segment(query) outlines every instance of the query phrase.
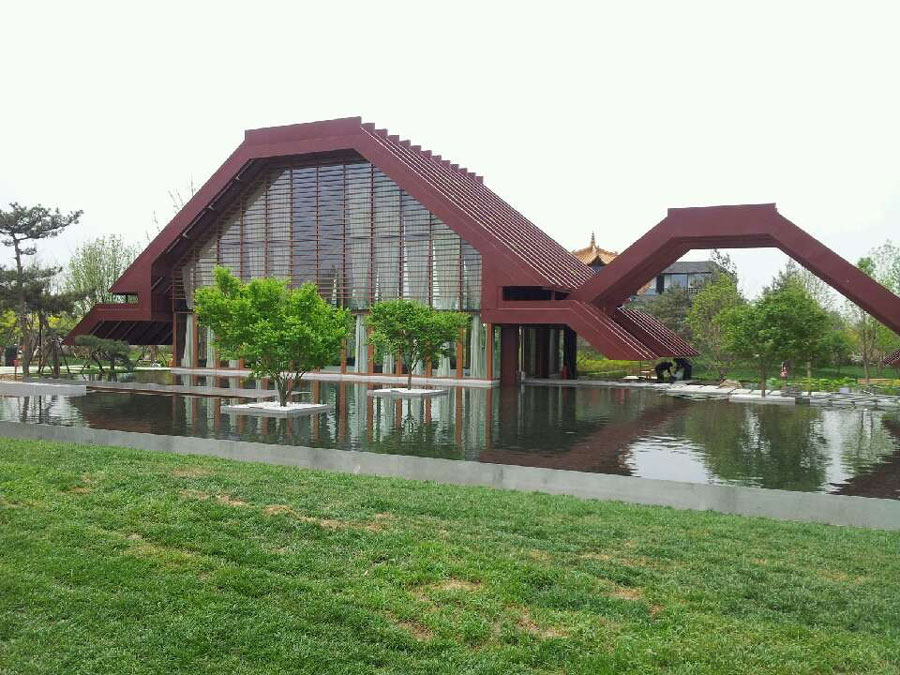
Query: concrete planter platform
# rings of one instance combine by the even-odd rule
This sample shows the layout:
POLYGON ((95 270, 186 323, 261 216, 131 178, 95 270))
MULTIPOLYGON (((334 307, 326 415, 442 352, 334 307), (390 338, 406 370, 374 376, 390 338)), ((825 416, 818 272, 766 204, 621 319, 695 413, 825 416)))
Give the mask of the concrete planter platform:
POLYGON ((64 384, 27 381, 0 381, 0 395, 21 397, 30 396, 84 396, 87 392, 87 386, 83 384, 68 383, 64 384))
POLYGON ((734 394, 729 397, 729 401, 733 402, 767 404, 792 405, 796 405, 796 399, 791 396, 783 396, 778 392, 772 392, 763 397, 760 393, 744 394, 734 394))
POLYGON ((286 418, 301 416, 306 416, 326 413, 332 410, 332 406, 325 404, 299 403, 290 403, 283 407, 276 401, 266 401, 260 402, 223 406, 221 411, 238 415, 249 415, 269 417, 286 418))
POLYGON ((431 398, 447 394, 449 390, 443 389, 427 389, 387 388, 369 391, 369 396, 380 398, 399 398, 418 399, 431 398))

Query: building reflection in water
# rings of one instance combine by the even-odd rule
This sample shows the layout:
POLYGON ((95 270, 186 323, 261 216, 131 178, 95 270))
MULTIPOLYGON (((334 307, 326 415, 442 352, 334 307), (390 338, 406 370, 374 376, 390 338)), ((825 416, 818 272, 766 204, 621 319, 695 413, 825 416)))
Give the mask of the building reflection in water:
MULTIPOLYGON (((802 407, 740 405, 718 400, 696 401, 667 397, 648 390, 589 387, 534 386, 521 389, 456 388, 431 399, 387 399, 370 396, 375 384, 315 381, 303 383, 303 399, 332 405, 329 414, 289 419, 262 418, 224 414, 221 407, 235 399, 219 397, 103 392, 72 398, 38 397, 0 400, 0 419, 51 424, 70 424, 154 433, 251 440, 305 446, 336 448, 658 478, 900 498, 900 418, 893 412, 802 407)), ((217 378, 213 386, 234 389, 255 387, 255 383, 234 378, 217 378)), ((178 384, 207 385, 195 376, 178 384)))

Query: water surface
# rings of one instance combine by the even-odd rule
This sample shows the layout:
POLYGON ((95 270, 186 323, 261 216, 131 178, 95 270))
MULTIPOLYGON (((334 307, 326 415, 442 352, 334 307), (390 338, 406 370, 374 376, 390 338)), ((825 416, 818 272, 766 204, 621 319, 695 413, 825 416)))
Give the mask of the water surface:
MULTIPOLYGON (((4 420, 275 443, 491 462, 685 481, 900 498, 900 415, 896 412, 792 406, 737 404, 722 400, 690 400, 668 397, 648 389, 539 386, 513 390, 458 388, 430 400, 393 400, 370 397, 371 384, 307 382, 305 399, 334 405, 330 414, 284 420, 223 414, 222 405, 243 400, 153 393, 91 391, 86 397, 0 398, 0 419, 4 420)), ((168 373, 138 374, 138 379, 171 382, 168 373)), ((248 385, 233 377, 231 387, 248 385)))

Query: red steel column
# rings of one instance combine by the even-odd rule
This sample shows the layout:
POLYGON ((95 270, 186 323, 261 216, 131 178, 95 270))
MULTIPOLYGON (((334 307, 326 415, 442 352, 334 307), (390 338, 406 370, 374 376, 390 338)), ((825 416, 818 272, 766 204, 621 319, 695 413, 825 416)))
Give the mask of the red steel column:
POLYGON ((518 382, 519 358, 519 327, 516 325, 501 325, 501 371, 500 376, 501 386, 508 387, 516 386, 518 382))

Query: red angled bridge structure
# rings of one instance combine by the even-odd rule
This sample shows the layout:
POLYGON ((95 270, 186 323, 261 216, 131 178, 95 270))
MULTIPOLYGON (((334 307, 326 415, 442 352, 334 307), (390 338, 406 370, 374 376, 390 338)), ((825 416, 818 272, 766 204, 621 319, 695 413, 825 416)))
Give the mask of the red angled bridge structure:
POLYGON ((332 370, 360 375, 402 374, 403 365, 388 359, 376 359, 362 320, 373 302, 400 297, 471 314, 471 323, 457 343, 455 355, 438 364, 429 364, 422 375, 516 383, 523 372, 532 377, 575 376, 578 336, 611 359, 639 360, 695 355, 692 347, 650 315, 628 305, 630 298, 659 272, 693 249, 774 247, 781 250, 894 331, 900 333, 900 299, 779 213, 774 203, 669 209, 666 217, 605 266, 595 272, 486 186, 480 175, 356 117, 247 131, 243 141, 110 289, 125 301, 96 305, 66 338, 89 334, 140 344, 172 344, 176 365, 186 369, 237 368, 241 365, 219 360, 210 336, 193 314, 193 290, 212 281, 212 268, 223 264, 245 279, 277 275, 293 286, 312 280, 326 299, 351 309, 357 325, 332 370))

